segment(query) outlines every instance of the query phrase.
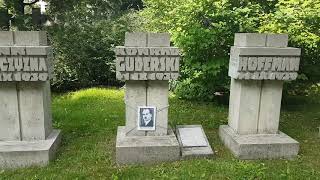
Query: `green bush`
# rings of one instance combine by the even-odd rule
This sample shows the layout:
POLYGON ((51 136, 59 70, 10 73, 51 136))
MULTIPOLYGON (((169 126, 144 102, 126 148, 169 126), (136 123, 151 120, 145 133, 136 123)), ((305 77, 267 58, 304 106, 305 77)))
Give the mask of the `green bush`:
POLYGON ((136 17, 134 13, 129 13, 115 19, 109 20, 101 20, 91 23, 76 23, 78 22, 71 23, 64 27, 58 26, 50 30, 52 45, 54 47, 55 57, 55 78, 53 82, 53 87, 57 90, 67 90, 93 86, 105 85, 110 86, 119 85, 120 82, 115 79, 114 54, 113 49, 115 45, 123 44, 125 32, 133 30, 131 23, 135 21, 136 17))
POLYGON ((262 25, 260 28, 260 32, 289 33, 289 45, 293 47, 298 47, 302 49, 302 58, 301 58, 299 75, 297 81, 288 83, 286 87, 287 93, 299 94, 300 95, 309 94, 320 81, 320 70, 319 72, 320 63, 320 1, 308 0, 279 0, 275 8, 275 12, 267 14, 262 17, 262 25))
POLYGON ((114 46, 123 44, 125 32, 135 30, 138 25, 138 17, 133 10, 123 10, 126 3, 117 1, 107 1, 101 0, 95 1, 84 0, 80 1, 73 1, 66 7, 60 7, 61 2, 55 1, 51 3, 57 3, 51 6, 50 16, 58 17, 59 21, 52 26, 48 28, 51 38, 50 40, 54 49, 55 61, 55 77, 52 83, 54 90, 62 91, 94 86, 112 86, 119 85, 120 82, 116 80, 115 75, 114 59, 115 59, 113 50, 114 46))
POLYGON ((173 0, 169 1, 155 0, 145 0, 145 8, 140 14, 146 19, 145 28, 150 31, 162 32, 167 31, 171 34, 174 44, 183 50, 184 54, 181 70, 182 75, 179 82, 175 83, 175 91, 181 98, 193 99, 212 100, 215 96, 215 92, 227 92, 229 87, 229 79, 227 72, 230 46, 234 43, 234 33, 239 32, 288 32, 291 39, 291 44, 304 49, 308 56, 303 56, 304 60, 301 68, 303 84, 307 83, 311 84, 320 81, 317 75, 310 76, 320 72, 315 72, 317 66, 307 67, 319 59, 319 46, 317 45, 319 36, 319 22, 317 13, 320 10, 317 3, 313 3, 313 9, 307 8, 297 0, 291 0, 292 3, 302 9, 301 14, 305 15, 305 22, 299 26, 292 27, 289 21, 279 21, 288 18, 286 14, 281 14, 282 8, 284 9, 294 17, 296 22, 301 22, 302 16, 296 15, 294 11, 290 10, 290 3, 283 3, 287 1, 257 1, 240 0, 242 1, 230 0, 219 1, 213 0, 173 0), (302 29, 306 27, 311 34, 305 34, 298 36, 290 31, 283 31, 288 29, 302 29), (307 10, 312 10, 312 13, 303 13, 307 10), (279 29, 276 25, 280 24, 279 29), (282 31, 277 30, 282 28, 282 31))
POLYGON ((234 33, 239 32, 254 32, 258 30, 259 18, 259 14, 263 11, 260 5, 249 3, 237 4, 237 2, 208 0, 204 1, 180 0, 167 1, 155 0, 145 0, 145 4, 146 8, 142 11, 142 16, 147 20, 146 29, 153 31, 167 31, 171 33, 174 44, 182 49, 184 53, 181 70, 181 76, 180 80, 177 84, 175 91, 178 96, 189 99, 213 100, 215 92, 224 92, 228 91, 229 78, 227 74, 228 62, 228 55, 230 47, 233 43, 234 33))

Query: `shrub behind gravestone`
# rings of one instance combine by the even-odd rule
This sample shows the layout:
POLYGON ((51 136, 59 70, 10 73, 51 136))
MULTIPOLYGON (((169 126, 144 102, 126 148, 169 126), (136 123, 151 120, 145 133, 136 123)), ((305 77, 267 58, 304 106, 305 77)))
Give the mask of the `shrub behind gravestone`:
POLYGON ((177 95, 183 98, 192 99, 212 100, 215 96, 216 92, 227 92, 229 82, 227 76, 228 55, 230 47, 233 43, 234 33, 239 32, 261 32, 288 33, 290 38, 289 45, 301 48, 305 51, 302 59, 299 80, 289 85, 292 90, 292 85, 301 92, 305 92, 305 89, 320 81, 320 71, 317 70, 320 64, 319 51, 320 42, 319 31, 320 18, 319 14, 320 8, 319 1, 303 1, 295 0, 287 1, 283 0, 275 1, 248 1, 244 0, 238 1, 233 0, 219 1, 214 0, 200 1, 173 0, 169 1, 155 0, 145 0, 145 8, 141 14, 146 19, 145 28, 150 31, 163 32, 167 31, 171 33, 173 42, 180 48, 184 50, 184 57, 181 63, 182 64, 180 81, 173 83, 177 95))
POLYGON ((125 32, 132 31, 135 27, 135 13, 128 13, 112 19, 98 20, 92 20, 95 22, 84 22, 80 21, 70 22, 65 26, 58 26, 50 29, 51 39, 55 52, 55 79, 53 82, 53 86, 54 90, 62 91, 95 86, 117 86, 120 82, 115 79, 114 54, 113 50, 114 46, 123 43, 125 32))

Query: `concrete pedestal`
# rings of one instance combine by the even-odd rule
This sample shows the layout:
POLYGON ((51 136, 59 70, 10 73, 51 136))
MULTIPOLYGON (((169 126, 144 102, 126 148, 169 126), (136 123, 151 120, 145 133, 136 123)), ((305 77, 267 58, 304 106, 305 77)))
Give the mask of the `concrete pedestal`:
POLYGON ((162 136, 126 136, 125 126, 118 127, 116 146, 116 160, 118 164, 152 164, 160 162, 180 160, 180 149, 178 141, 172 130, 169 127, 168 131, 168 135, 162 136))
POLYGON ((231 49, 230 53, 229 70, 228 74, 231 78, 229 109, 228 126, 220 126, 219 133, 220 137, 224 143, 232 152, 237 157, 241 159, 263 159, 286 158, 293 158, 298 154, 299 148, 299 143, 295 140, 283 133, 279 131, 279 123, 283 85, 284 81, 292 80, 296 79, 299 66, 301 50, 298 48, 287 47, 289 37, 285 34, 269 34, 247 33, 236 33, 234 45, 231 49))
POLYGON ((168 161, 174 161, 180 159, 180 147, 177 139, 172 130, 168 128, 169 88, 169 80, 174 80, 178 78, 179 74, 179 68, 180 54, 178 48, 174 47, 170 47, 170 35, 167 33, 144 33, 126 33, 125 42, 125 46, 117 46, 115 49, 116 58, 115 62, 116 66, 116 72, 117 80, 125 80, 125 100, 126 122, 125 126, 118 127, 116 147, 116 162, 119 164, 151 164, 168 161))
POLYGON ((0 67, 0 168, 17 168, 38 165, 43 166, 49 163, 49 160, 53 159, 56 150, 60 142, 60 131, 52 129, 50 78, 53 70, 52 59, 52 49, 47 44, 46 32, 39 31, 25 32, 4 32, 0 31, 0 61, 2 65, 0 67))
POLYGON ((298 154, 299 148, 299 143, 287 135, 281 132, 277 134, 252 134, 242 135, 238 134, 230 127, 226 125, 221 125, 219 129, 219 135, 224 144, 228 147, 235 156, 240 159, 269 159, 284 158, 289 159, 294 158, 298 154))
POLYGON ((37 165, 38 166, 44 166, 48 164, 50 160, 54 159, 56 151, 60 143, 61 138, 61 134, 59 130, 53 130, 46 140, 26 141, 0 141, 0 168, 17 168, 37 165))

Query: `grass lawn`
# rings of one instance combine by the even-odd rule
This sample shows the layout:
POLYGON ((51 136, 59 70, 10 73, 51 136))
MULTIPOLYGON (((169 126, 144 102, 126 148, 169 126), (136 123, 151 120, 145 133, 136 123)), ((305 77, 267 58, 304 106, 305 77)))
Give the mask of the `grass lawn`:
POLYGON ((53 97, 53 109, 54 127, 63 131, 62 145, 57 154, 57 159, 44 168, 34 167, 16 170, 0 170, 0 179, 127 179, 320 179, 320 139, 317 128, 320 124, 320 98, 311 100, 289 99, 282 109, 280 123, 280 130, 297 140, 301 143, 299 157, 294 160, 269 160, 241 161, 234 158, 228 149, 223 146, 217 134, 219 125, 227 123, 227 115, 228 107, 211 103, 184 101, 172 96, 170 102, 169 122, 172 127, 178 124, 202 124, 210 142, 216 154, 213 158, 205 159, 188 160, 145 166, 119 166, 115 164, 115 143, 117 126, 124 125, 124 90, 94 88, 53 97))

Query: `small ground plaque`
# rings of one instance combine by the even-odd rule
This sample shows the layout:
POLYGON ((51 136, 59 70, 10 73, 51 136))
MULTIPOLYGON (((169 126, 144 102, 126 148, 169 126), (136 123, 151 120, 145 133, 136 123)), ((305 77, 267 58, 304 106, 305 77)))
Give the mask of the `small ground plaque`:
POLYGON ((190 128, 180 128, 178 129, 183 147, 204 147, 208 146, 208 142, 206 140, 205 135, 203 132, 201 127, 192 127, 190 128))
POLYGON ((203 156, 209 156, 214 154, 212 149, 201 125, 178 125, 176 131, 181 150, 182 156, 182 158, 198 157, 203 156))

